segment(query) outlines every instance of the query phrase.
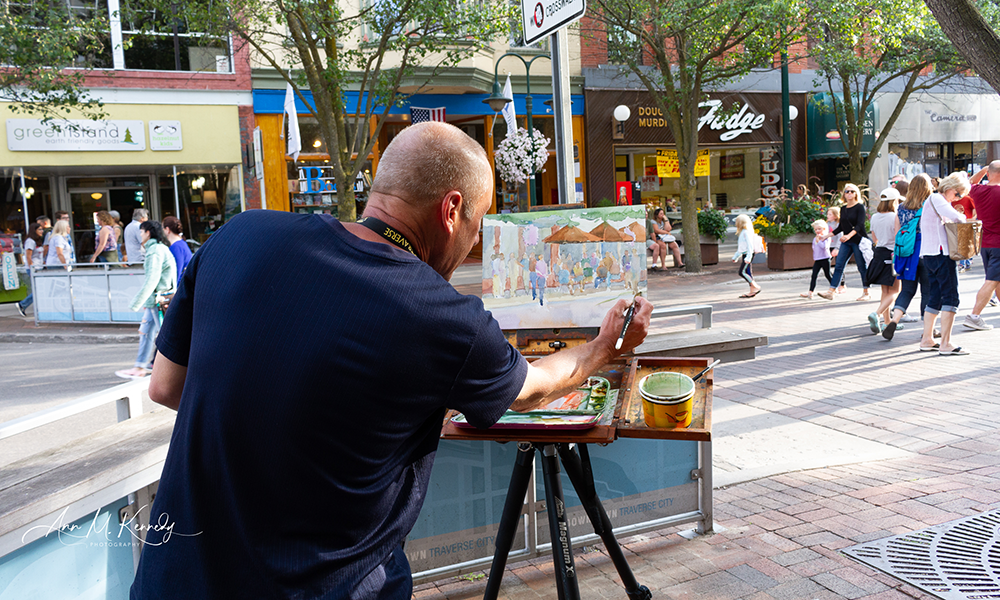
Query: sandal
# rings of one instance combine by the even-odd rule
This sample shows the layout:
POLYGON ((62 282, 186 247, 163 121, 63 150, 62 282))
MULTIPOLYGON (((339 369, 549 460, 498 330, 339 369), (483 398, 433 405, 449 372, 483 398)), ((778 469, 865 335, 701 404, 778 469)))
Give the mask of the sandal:
POLYGON ((759 293, 763 290, 759 289, 758 290, 754 292, 741 295, 740 298, 752 298, 759 294, 759 293))
POLYGON ((928 347, 923 346, 919 346, 919 350, 922 352, 932 352, 940 349, 940 344, 936 343, 932 346, 928 347))
POLYGON ((806 292, 804 293, 800 293, 800 297, 808 299, 812 299, 813 296, 812 292, 806 292))
POLYGON ((144 378, 150 375, 152 371, 148 369, 137 367, 133 367, 135 368, 124 370, 115 371, 115 375, 122 378, 131 380, 144 378))
POLYGON ((942 356, 959 355, 969 355, 969 352, 965 350, 961 347, 956 347, 951 350, 946 351, 941 349, 938 354, 942 356))

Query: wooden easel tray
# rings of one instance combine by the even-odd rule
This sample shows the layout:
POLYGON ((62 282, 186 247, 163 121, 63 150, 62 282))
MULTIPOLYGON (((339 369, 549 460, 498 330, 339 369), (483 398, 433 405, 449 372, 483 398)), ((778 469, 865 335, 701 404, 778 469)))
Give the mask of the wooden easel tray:
POLYGON ((707 373, 702 380, 696 383, 693 405, 693 418, 689 427, 681 429, 652 428, 645 425, 641 396, 638 390, 638 382, 645 376, 656 371, 672 371, 681 373, 692 377, 714 361, 710 358, 652 358, 637 357, 630 359, 628 372, 622 382, 619 394, 618 419, 616 423, 617 437, 711 441, 712 390, 714 379, 714 370, 707 373))

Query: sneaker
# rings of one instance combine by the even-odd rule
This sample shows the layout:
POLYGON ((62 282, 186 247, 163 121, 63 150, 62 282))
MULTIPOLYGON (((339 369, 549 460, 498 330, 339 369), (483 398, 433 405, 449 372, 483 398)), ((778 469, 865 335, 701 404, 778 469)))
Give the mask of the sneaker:
POLYGON ((899 322, 915 322, 919 320, 919 319, 909 315, 908 313, 904 313, 901 318, 899 322))
POLYGON ((995 296, 993 296, 990 300, 988 304, 991 307, 995 307, 1000 306, 1000 300, 995 296))
POLYGON ((817 294, 818 296, 827 300, 833 300, 833 295, 831 292, 827 291, 825 292, 818 292, 817 294))
POLYGON ((19 313, 22 317, 27 317, 26 312, 24 308, 22 307, 20 303, 16 303, 16 307, 19 313))
POLYGON ((873 334, 879 334, 880 332, 879 319, 878 315, 873 311, 868 317, 870 328, 873 334))
POLYGON ((993 325, 985 323, 981 316, 971 314, 966 316, 963 325, 968 328, 976 330, 993 330, 993 325))

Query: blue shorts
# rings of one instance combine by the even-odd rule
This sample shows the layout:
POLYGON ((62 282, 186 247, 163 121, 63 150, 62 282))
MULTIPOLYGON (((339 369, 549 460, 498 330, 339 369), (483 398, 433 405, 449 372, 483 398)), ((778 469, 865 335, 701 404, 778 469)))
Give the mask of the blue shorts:
POLYGON ((981 254, 986 274, 985 279, 988 281, 1000 282, 1000 248, 981 248, 981 254))

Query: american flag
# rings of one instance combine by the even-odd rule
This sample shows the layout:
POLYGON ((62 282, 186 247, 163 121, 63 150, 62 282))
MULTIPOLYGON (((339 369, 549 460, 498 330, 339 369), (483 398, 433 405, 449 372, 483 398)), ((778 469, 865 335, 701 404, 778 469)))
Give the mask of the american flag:
POLYGON ((410 107, 411 124, 416 124, 429 121, 434 121, 445 122, 446 120, 445 115, 446 111, 445 107, 435 108, 430 108, 410 107))

